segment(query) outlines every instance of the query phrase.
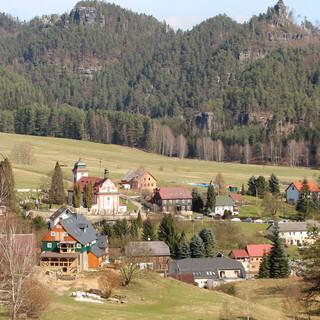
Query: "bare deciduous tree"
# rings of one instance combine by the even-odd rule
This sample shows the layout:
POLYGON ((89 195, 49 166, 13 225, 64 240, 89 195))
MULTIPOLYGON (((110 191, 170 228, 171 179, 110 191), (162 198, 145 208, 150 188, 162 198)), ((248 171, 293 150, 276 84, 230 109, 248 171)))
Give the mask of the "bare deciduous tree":
POLYGON ((17 233, 18 227, 18 222, 8 217, 0 224, 0 265, 0 290, 5 293, 5 299, 1 302, 8 306, 10 314, 12 320, 16 320, 25 307, 25 303, 29 293, 26 288, 25 284, 33 272, 35 264, 35 253, 33 237, 32 235, 23 235, 17 233))

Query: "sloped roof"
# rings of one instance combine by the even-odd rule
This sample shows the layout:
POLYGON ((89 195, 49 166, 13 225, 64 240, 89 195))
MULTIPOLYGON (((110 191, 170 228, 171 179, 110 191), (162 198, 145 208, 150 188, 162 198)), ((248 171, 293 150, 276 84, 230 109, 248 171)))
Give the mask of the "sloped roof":
MULTIPOLYGON (((316 182, 310 181, 308 183, 308 188, 310 192, 320 192, 320 189, 316 182)), ((297 181, 292 183, 299 192, 302 190, 303 186, 303 182, 299 181, 297 181)))
POLYGON ((229 196, 217 196, 216 199, 216 206, 233 206, 234 204, 234 203, 231 197, 229 196))
POLYGON ((245 279, 245 270, 241 262, 230 258, 224 257, 217 257, 213 258, 190 258, 179 260, 175 260, 170 263, 168 275, 174 275, 187 273, 188 274, 193 274, 194 278, 206 278, 219 279, 219 270, 239 270, 241 273, 241 277, 245 279))
MULTIPOLYGON (((320 224, 316 221, 309 221, 305 222, 294 222, 278 223, 279 228, 279 232, 295 232, 308 231, 311 226, 313 226, 320 227, 320 224)), ((273 226, 269 229, 273 230, 274 228, 274 226, 273 226)))
POLYGON ((235 202, 240 202, 244 201, 244 199, 242 195, 240 194, 235 193, 231 193, 230 198, 231 196, 231 199, 235 202))
POLYGON ((138 179, 144 175, 146 173, 147 173, 151 176, 156 180, 157 180, 150 172, 146 171, 144 167, 142 166, 134 170, 132 170, 128 172, 123 176, 122 175, 121 181, 125 182, 129 182, 133 180, 138 179))
POLYGON ((191 191, 185 188, 179 187, 161 187, 163 188, 159 188, 158 191, 159 195, 162 200, 166 200, 185 199, 192 199, 192 195, 191 191))
POLYGON ((252 257, 261 257, 265 254, 269 254, 270 250, 271 252, 272 245, 268 244, 250 244, 252 245, 247 245, 246 250, 247 251, 249 256, 252 257))
POLYGON ((96 177, 92 177, 90 176, 88 177, 81 177, 77 183, 80 185, 80 191, 83 192, 85 191, 85 188, 87 184, 91 183, 93 187, 93 191, 96 192, 98 192, 100 187, 105 181, 106 179, 96 177))
POLYGON ((70 208, 66 207, 63 207, 59 208, 56 212, 51 215, 49 219, 52 221, 56 220, 61 215, 67 211, 67 213, 74 214, 72 210, 70 208))
POLYGON ((80 214, 76 214, 60 221, 61 224, 70 235, 83 245, 85 245, 97 239, 97 234, 91 223, 82 215, 80 214), (84 228, 84 230, 82 229, 80 228, 84 228))
POLYGON ((246 250, 244 249, 235 249, 231 251, 229 255, 230 257, 231 255, 235 258, 248 258, 249 256, 246 250))
POLYGON ((132 241, 127 244, 125 248, 125 254, 128 256, 144 257, 145 256, 170 256, 170 250, 168 246, 165 242, 161 241, 132 241))
POLYGON ((99 258, 100 257, 102 257, 106 255, 106 254, 105 250, 102 249, 96 244, 92 246, 90 250, 95 256, 99 258))

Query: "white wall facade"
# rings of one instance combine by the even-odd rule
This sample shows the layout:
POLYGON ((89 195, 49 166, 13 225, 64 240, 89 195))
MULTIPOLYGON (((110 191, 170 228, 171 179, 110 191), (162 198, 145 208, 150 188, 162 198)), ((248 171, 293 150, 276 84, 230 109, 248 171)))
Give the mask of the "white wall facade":
POLYGON ((223 216, 225 211, 228 210, 226 211, 231 211, 232 213, 233 214, 234 214, 234 210, 233 206, 216 206, 215 209, 215 215, 220 215, 221 217, 223 216))

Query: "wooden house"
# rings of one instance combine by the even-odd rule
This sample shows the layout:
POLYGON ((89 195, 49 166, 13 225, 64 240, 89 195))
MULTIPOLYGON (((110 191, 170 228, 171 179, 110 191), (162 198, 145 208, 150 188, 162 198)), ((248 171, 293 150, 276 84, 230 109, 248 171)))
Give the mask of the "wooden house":
POLYGON ((50 227, 48 232, 43 236, 41 244, 40 266, 47 271, 54 271, 60 273, 73 273, 92 268, 99 268, 106 264, 108 260, 108 241, 107 236, 98 235, 94 228, 83 215, 72 212, 71 210, 67 213, 61 209, 59 218, 56 213, 49 219, 55 223, 50 222, 50 227))
POLYGON ((192 215, 192 194, 190 190, 180 187, 164 187, 156 189, 155 193, 153 197, 153 202, 157 205, 160 212, 168 212, 177 214, 188 215, 192 215))
POLYGON ((168 246, 165 242, 161 241, 132 241, 127 244, 125 248, 125 256, 131 258, 135 258, 141 269, 149 269, 161 273, 165 273, 168 271, 168 267, 171 260, 170 256, 170 250, 168 246))
POLYGON ((139 167, 138 169, 127 172, 121 179, 121 183, 123 187, 126 186, 130 186, 129 187, 125 187, 125 189, 129 189, 142 191, 145 190, 149 192, 152 192, 157 186, 157 180, 150 172, 146 171, 143 167, 139 167))

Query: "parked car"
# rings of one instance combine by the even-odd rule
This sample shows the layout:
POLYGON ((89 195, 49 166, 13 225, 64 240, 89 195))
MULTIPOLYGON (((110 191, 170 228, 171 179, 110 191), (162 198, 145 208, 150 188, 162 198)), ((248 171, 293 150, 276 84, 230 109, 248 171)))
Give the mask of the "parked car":
POLYGON ((247 218, 243 220, 243 222, 252 223, 253 221, 253 219, 251 218, 247 218))
POLYGON ((234 222, 241 222, 241 219, 239 218, 232 218, 231 221, 234 222))
POLYGON ((199 215, 194 218, 197 220, 202 220, 204 218, 203 215, 199 215))
POLYGON ((261 219, 258 219, 254 220, 254 223, 261 223, 265 222, 261 219))
POLYGON ((274 224, 274 220, 271 219, 266 222, 271 225, 274 224))

